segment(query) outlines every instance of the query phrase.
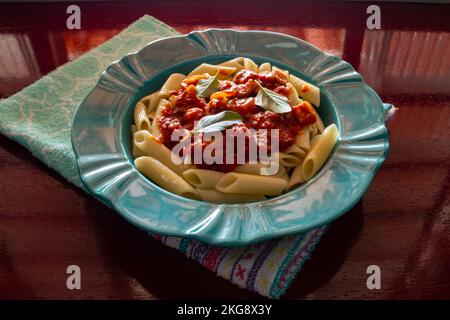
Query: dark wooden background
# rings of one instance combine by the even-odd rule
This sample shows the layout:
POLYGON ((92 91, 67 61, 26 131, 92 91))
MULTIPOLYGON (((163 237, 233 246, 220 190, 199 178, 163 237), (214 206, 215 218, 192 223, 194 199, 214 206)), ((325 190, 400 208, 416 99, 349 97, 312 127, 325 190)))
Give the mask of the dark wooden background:
MULTIPOLYGON (((303 38, 324 50, 342 57, 353 65, 377 91, 384 101, 395 104, 399 109, 389 122, 391 149, 388 159, 364 197, 356 207, 333 224, 286 294, 287 299, 307 298, 312 299, 450 299, 450 9, 448 5, 400 4, 381 4, 382 29, 370 31, 366 29, 366 9, 369 4, 356 2, 338 3, 330 1, 313 3, 301 1, 228 1, 197 1, 186 5, 183 1, 108 3, 79 3, 82 13, 82 29, 77 31, 66 30, 67 4, 0 4, 0 97, 6 98, 55 68, 108 39, 144 14, 153 15, 182 32, 213 27, 274 30, 303 38), (373 264, 381 266, 382 290, 368 290, 366 286, 366 267, 373 264)), ((126 222, 117 214, 69 184, 34 158, 26 149, 0 136, 0 299, 71 299, 92 298, 96 299, 241 298, 261 298, 256 294, 239 289, 173 250, 162 245, 126 222), (66 267, 73 263, 82 268, 82 291, 66 289, 66 267)))

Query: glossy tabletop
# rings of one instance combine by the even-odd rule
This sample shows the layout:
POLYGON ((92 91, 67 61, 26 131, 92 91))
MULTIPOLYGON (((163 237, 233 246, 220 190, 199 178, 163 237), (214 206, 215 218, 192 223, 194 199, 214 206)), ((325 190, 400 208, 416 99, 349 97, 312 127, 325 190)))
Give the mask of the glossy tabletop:
MULTIPOLYGON (((393 103, 398 109, 387 123, 390 134, 390 154, 362 200, 348 213, 334 222, 286 294, 286 299, 450 299, 450 54, 450 5, 397 4, 381 3, 381 30, 368 30, 366 8, 371 3, 326 1, 313 4, 297 1, 229 1, 224 2, 198 1, 186 6, 182 1, 81 3, 82 29, 73 31, 66 29, 66 4, 0 4, 0 98, 8 97, 63 63, 75 59, 91 48, 105 41, 144 14, 152 15, 183 33, 211 27, 270 30, 296 36, 348 61, 380 95, 384 102, 393 103), (377 264, 381 270, 381 290, 368 290, 366 268, 377 264)), ((33 157, 26 149, 0 135, 0 298, 75 299, 260 298, 255 294, 241 290, 132 226, 114 212, 68 183, 33 157), (74 263, 82 268, 82 290, 68 290, 66 268, 74 263)))

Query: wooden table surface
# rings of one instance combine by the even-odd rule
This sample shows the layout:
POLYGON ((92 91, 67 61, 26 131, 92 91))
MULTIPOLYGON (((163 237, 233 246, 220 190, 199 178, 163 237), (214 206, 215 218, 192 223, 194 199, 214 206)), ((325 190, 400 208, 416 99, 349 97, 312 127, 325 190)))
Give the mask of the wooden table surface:
MULTIPOLYGON (((366 30, 367 3, 336 3, 329 1, 311 4, 300 1, 248 2, 229 0, 225 1, 199 1, 186 6, 181 1, 109 3, 79 3, 82 14, 82 29, 77 31, 66 30, 67 4, 0 4, 0 97, 6 98, 55 68, 108 39, 142 15, 151 14, 182 32, 213 27, 274 30, 299 37, 350 62, 385 101, 400 108, 388 122, 391 147, 389 157, 359 204, 333 224, 286 294, 287 299, 309 298, 342 299, 450 299, 450 10, 449 5, 381 4, 381 30, 366 30), (366 267, 377 264, 381 269, 381 290, 368 290, 366 286, 366 267)), ((237 288, 174 250, 166 247, 126 222, 117 214, 71 185, 37 160, 24 148, 4 137, 0 137, 0 299, 81 299, 254 298, 261 296, 237 288), (74 263, 82 268, 82 290, 67 290, 66 285, 66 267, 74 263)))

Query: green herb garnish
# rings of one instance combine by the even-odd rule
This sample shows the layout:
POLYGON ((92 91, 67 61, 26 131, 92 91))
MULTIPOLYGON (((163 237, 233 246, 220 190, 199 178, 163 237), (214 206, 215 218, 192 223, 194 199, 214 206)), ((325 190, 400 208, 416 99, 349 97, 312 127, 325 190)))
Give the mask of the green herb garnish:
POLYGON ((196 88, 197 96, 201 98, 206 98, 210 96, 215 92, 218 91, 218 88, 220 84, 218 79, 219 71, 218 71, 215 76, 211 76, 205 79, 203 79, 199 80, 196 86, 196 88))
POLYGON ((263 108, 263 109, 277 113, 285 113, 293 111, 289 103, 288 98, 275 92, 264 87, 257 80, 258 86, 259 85, 260 89, 258 93, 255 98, 255 104, 263 108))

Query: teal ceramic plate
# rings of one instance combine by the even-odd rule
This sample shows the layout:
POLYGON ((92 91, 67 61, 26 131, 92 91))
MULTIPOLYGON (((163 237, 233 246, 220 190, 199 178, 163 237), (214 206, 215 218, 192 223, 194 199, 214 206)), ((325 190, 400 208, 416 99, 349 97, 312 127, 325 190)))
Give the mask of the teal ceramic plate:
POLYGON ((159 234, 194 238, 211 244, 237 246, 309 230, 329 223, 343 214, 356 204, 367 189, 374 175, 385 159, 388 149, 388 137, 385 125, 385 109, 379 97, 350 65, 336 57, 324 53, 304 41, 282 34, 259 31, 242 31, 212 29, 181 36, 166 38, 156 41, 110 65, 102 74, 97 84, 80 105, 73 119, 72 140, 81 178, 87 190, 94 196, 113 208, 129 221, 145 231, 159 234), (336 123, 340 133, 339 141, 328 161, 312 180, 287 194, 258 203, 227 205, 218 205, 186 199, 165 191, 141 175, 132 164, 130 128, 133 108, 136 102, 145 95, 159 89, 169 74, 176 72, 187 73, 202 62, 218 63, 238 56, 250 57, 259 64, 267 61, 319 86, 321 90, 321 104, 319 112, 325 124, 336 123))

